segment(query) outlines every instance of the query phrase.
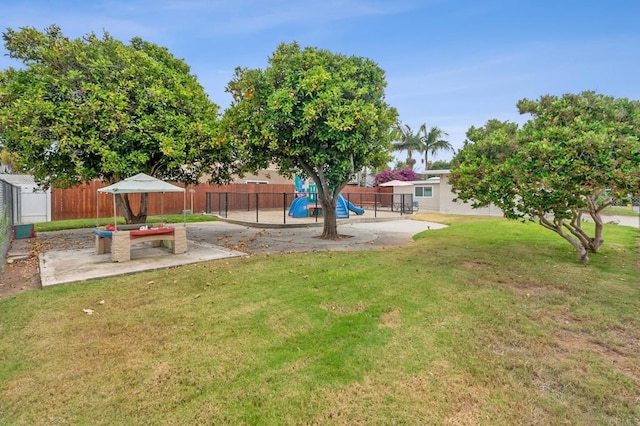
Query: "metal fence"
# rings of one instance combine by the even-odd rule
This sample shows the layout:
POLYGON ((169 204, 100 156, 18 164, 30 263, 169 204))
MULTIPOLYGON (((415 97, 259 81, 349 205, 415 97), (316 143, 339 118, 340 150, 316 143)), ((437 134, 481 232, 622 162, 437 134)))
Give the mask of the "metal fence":
POLYGON ((640 197, 636 196, 632 196, 628 198, 627 203, 626 205, 632 209, 633 210, 640 213, 640 197))
POLYGON ((613 205, 619 207, 625 207, 636 212, 640 213, 640 196, 633 196, 629 195, 629 196, 617 198, 614 201, 613 205))
POLYGON ((0 258, 3 262, 0 266, 0 273, 6 262, 6 256, 8 252, 12 235, 12 231, 15 224, 18 223, 19 219, 18 215, 20 210, 19 201, 18 190, 19 189, 5 182, 0 181, 0 258))
MULTIPOLYGON (((205 213, 216 214, 221 217, 228 218, 234 211, 255 212, 255 222, 260 223, 260 211, 282 211, 282 222, 286 224, 289 209, 294 200, 300 195, 294 192, 249 193, 237 192, 206 192, 205 213)), ((379 211, 387 211, 399 213, 400 215, 413 213, 417 208, 414 203, 412 194, 399 194, 367 192, 341 193, 346 200, 356 206, 373 212, 376 218, 379 211)), ((320 201, 316 193, 306 193, 310 205, 320 206, 320 201)))

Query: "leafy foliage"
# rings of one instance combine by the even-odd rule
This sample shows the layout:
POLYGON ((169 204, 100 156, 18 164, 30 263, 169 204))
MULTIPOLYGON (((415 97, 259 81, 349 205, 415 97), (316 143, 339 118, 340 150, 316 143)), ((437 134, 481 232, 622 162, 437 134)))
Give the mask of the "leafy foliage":
POLYGON ((415 172, 413 170, 409 169, 394 170, 388 169, 390 170, 385 170, 375 175, 375 182, 374 180, 376 186, 381 184, 395 180, 404 181, 414 181, 416 176, 415 172))
POLYGON ((268 60, 270 65, 266 70, 237 68, 234 77, 226 88, 233 97, 232 106, 225 112, 224 121, 227 136, 241 151, 240 161, 245 171, 253 171, 275 163, 283 175, 291 176, 297 174, 314 180, 324 211, 323 238, 338 238, 335 211, 337 197, 354 173, 364 167, 375 167, 388 162, 391 136, 390 128, 398 113, 384 102, 384 71, 370 60, 358 57, 350 57, 315 48, 301 49, 297 43, 288 44, 282 43, 268 60))
POLYGON ((394 126, 394 135, 395 141, 392 146, 394 151, 407 151, 407 157, 405 162, 408 168, 413 169, 417 161, 413 157, 413 152, 422 152, 423 146, 419 133, 420 132, 414 133, 411 127, 398 121, 394 126))
POLYGON ((426 124, 421 124, 419 131, 420 139, 422 146, 422 151, 424 154, 425 171, 429 169, 429 154, 435 155, 440 151, 453 151, 453 146, 444 138, 448 137, 448 134, 439 128, 434 126, 427 130, 426 124))
POLYGON ((484 128, 470 128, 464 147, 453 160, 450 182, 461 200, 472 202, 474 206, 485 206, 492 203, 500 207, 508 218, 534 218, 544 227, 558 234, 574 246, 580 262, 588 263, 588 252, 597 252, 603 241, 603 222, 600 212, 614 202, 615 198, 640 193, 640 103, 623 98, 614 98, 588 92, 569 94, 559 97, 546 95, 535 101, 523 99, 518 102, 519 113, 527 113, 533 116, 520 130, 515 124, 490 120, 484 128), (581 223, 583 214, 588 214, 596 224, 592 237, 583 229, 581 223))
POLYGON ((432 170, 446 170, 450 169, 451 165, 451 161, 441 160, 437 160, 432 162, 430 161, 428 165, 428 168, 432 170))
POLYGON ((445 139, 449 134, 434 126, 428 129, 424 122, 415 134, 410 126, 397 121, 394 126, 394 135, 395 141, 392 146, 395 151, 407 151, 406 166, 413 170, 416 161, 413 157, 413 151, 425 154, 423 161, 426 171, 429 167, 429 154, 435 155, 440 151, 453 151, 451 144, 445 139))
MULTIPOLYGON (((219 134, 218 106, 210 101, 184 61, 175 58, 165 49, 136 37, 127 45, 105 33, 101 38, 92 33, 80 39, 67 39, 58 27, 50 26, 43 33, 31 28, 9 29, 2 35, 9 56, 22 61, 26 67, 18 70, 10 68, 0 73, 0 132, 6 148, 18 156, 21 164, 44 186, 66 187, 97 178, 112 183, 141 172, 160 178, 187 183, 197 183, 204 172, 211 174, 212 181, 223 181, 229 178, 228 164, 232 154, 229 145, 223 144, 219 134)), ((134 220, 128 202, 120 205, 128 219, 134 220)), ((144 202, 138 219, 147 214, 144 202)))

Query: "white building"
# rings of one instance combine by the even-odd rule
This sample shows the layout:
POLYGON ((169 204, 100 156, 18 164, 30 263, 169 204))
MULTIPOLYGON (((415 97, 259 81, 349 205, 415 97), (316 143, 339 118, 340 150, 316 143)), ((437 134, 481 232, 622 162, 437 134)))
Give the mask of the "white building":
POLYGON ((403 182, 397 185, 393 185, 394 194, 412 194, 414 205, 417 205, 420 212, 433 212, 449 214, 473 215, 496 216, 503 216, 503 212, 497 207, 493 205, 481 208, 472 208, 471 204, 460 201, 454 201, 455 195, 448 180, 450 170, 430 170, 425 173, 431 177, 426 180, 403 182))

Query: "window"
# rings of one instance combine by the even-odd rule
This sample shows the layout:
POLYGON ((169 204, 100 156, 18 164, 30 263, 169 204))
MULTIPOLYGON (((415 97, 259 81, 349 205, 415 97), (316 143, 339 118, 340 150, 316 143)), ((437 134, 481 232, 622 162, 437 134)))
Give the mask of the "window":
POLYGON ((260 180, 246 180, 245 183, 248 184, 269 184, 269 182, 268 181, 260 180))
POLYGON ((415 186, 414 191, 415 197, 433 197, 433 187, 431 186, 423 186, 425 187, 419 186, 415 186))

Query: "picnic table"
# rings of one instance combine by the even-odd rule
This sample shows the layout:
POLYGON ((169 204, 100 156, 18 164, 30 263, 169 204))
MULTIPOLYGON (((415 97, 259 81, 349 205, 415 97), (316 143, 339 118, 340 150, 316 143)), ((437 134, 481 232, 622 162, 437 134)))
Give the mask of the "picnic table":
POLYGON ((186 231, 186 226, 180 226, 174 227, 162 226, 152 227, 136 225, 132 230, 130 226, 119 226, 113 229, 99 228, 94 229, 93 232, 96 236, 96 254, 100 254, 111 253, 111 260, 115 262, 122 262, 131 260, 131 250, 134 245, 147 242, 151 242, 153 247, 158 247, 165 246, 171 249, 173 254, 181 254, 187 252, 186 231))

